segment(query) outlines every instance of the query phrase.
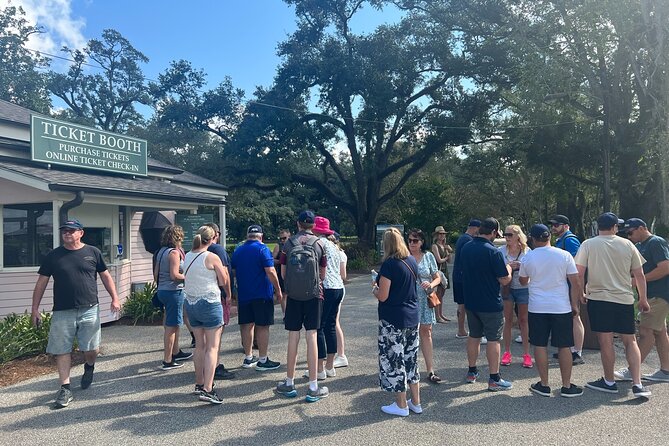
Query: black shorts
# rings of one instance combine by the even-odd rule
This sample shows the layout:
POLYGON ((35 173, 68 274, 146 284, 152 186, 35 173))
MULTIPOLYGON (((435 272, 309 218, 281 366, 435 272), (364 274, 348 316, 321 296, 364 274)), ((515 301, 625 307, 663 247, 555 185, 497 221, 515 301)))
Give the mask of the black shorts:
POLYGON ((551 346, 559 348, 570 347, 574 346, 573 327, 573 316, 571 312, 562 314, 540 313, 536 313, 528 312, 529 340, 530 344, 539 347, 547 347, 549 336, 551 339, 551 346))
POLYGON ((300 331, 303 327, 307 330, 318 330, 320 326, 323 303, 323 300, 319 298, 314 298, 307 301, 300 301, 288 297, 286 302, 285 319, 285 329, 289 331, 300 331))
POLYGON ((461 282, 455 282, 454 280, 453 284, 452 289, 454 301, 456 304, 463 305, 464 303, 464 290, 463 283, 461 282))
POLYGON ((503 312, 477 312, 469 310, 466 310, 467 320, 469 331, 469 337, 476 338, 480 338, 484 336, 490 341, 498 341, 501 339, 504 322, 503 312))
POLYGON ((255 299, 238 305, 238 324, 240 325, 253 323, 259 326, 268 326, 274 324, 274 305, 273 300, 255 299))
POLYGON ((588 300, 587 307, 591 330, 597 332, 607 333, 632 334, 636 333, 634 309, 634 304, 622 304, 604 301, 592 300, 588 300))

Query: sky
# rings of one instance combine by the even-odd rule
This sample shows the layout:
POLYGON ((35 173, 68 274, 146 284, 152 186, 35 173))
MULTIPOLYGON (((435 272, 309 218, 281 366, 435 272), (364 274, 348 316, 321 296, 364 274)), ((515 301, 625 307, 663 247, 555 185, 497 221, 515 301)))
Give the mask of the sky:
MULTIPOLYGON (((286 39, 297 27, 293 8, 280 0, 24 0, 0 0, 0 8, 9 4, 22 7, 30 21, 43 27, 45 33, 36 36, 29 43, 30 48, 50 54, 65 55, 58 50, 65 45, 71 48, 82 48, 90 38, 100 38, 103 30, 109 28, 117 30, 138 50, 150 59, 142 68, 145 76, 152 81, 168 67, 171 61, 182 59, 190 61, 195 68, 205 70, 210 89, 216 86, 228 75, 235 87, 243 89, 249 99, 257 85, 270 86, 280 60, 276 54, 277 44, 286 39)), ((353 26, 354 31, 369 31, 379 24, 395 21, 400 14, 395 10, 376 11, 367 6, 353 26)), ((52 69, 66 71, 63 62, 54 61, 52 69)))

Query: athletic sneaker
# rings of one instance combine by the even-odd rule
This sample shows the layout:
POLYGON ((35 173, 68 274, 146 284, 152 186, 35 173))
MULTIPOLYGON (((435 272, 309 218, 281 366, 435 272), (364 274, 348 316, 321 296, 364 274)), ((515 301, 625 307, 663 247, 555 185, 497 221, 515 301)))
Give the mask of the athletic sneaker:
POLYGON ((650 381, 661 382, 669 382, 669 373, 666 372, 660 369, 658 369, 658 370, 651 374, 644 374, 642 378, 650 381))
POLYGON ((310 388, 307 392, 307 395, 305 401, 310 403, 319 401, 320 399, 325 398, 329 396, 329 392, 327 387, 323 386, 319 386, 314 392, 310 388))
POLYGON ((285 380, 281 382, 277 385, 276 389, 277 393, 279 393, 287 397, 292 398, 297 396, 297 392, 294 386, 295 385, 287 385, 287 380, 283 379, 285 380))
POLYGON ((201 395, 204 390, 203 389, 203 385, 199 384, 195 384, 194 391, 193 389, 192 394, 197 396, 201 395))
POLYGON ((255 367, 256 372, 257 371, 265 371, 274 370, 280 367, 280 362, 271 361, 269 358, 266 358, 266 362, 262 362, 258 361, 255 367))
POLYGON ((576 352, 572 352, 572 365, 580 365, 585 364, 585 362, 580 354, 576 352))
POLYGON ((334 367, 331 369, 324 369, 325 374, 326 372, 326 377, 334 377, 336 376, 336 372, 334 367))
MULTIPOLYGON (((317 380, 325 380, 327 376, 327 375, 324 369, 322 372, 317 372, 317 380)), ((302 376, 305 378, 309 379, 309 370, 305 370, 302 376)))
POLYGON ((583 395, 583 388, 579 387, 574 384, 570 384, 569 388, 565 387, 561 387, 560 394, 563 397, 569 398, 581 396, 583 395))
POLYGON ((542 385, 541 381, 531 385, 530 388, 532 392, 545 397, 550 397, 551 395, 551 387, 542 385))
POLYGON ((647 387, 634 385, 632 388, 633 392, 634 397, 649 397, 651 396, 651 392, 647 387))
POLYGON ((509 351, 505 351, 502 357, 500 364, 504 366, 508 366, 511 364, 512 360, 512 356, 510 352, 509 351))
POLYGON ((405 417, 409 415, 409 407, 404 408, 400 408, 397 404, 398 403, 393 403, 391 404, 386 406, 382 406, 381 409, 384 413, 397 416, 405 417))
POLYGON ((413 404, 412 400, 410 399, 407 400, 408 407, 410 410, 416 414, 422 414, 423 410, 421 405, 419 404, 417 405, 413 404))
POLYGON ((519 335, 515 338, 515 342, 521 344, 522 344, 523 340, 521 335, 519 335))
POLYGON ((172 356, 173 361, 182 361, 187 360, 192 358, 193 354, 192 352, 183 352, 181 349, 177 354, 172 356))
POLYGON ((55 401, 55 408, 62 408, 67 407, 72 400, 73 400, 73 396, 71 390, 64 387, 61 387, 58 392, 55 401))
POLYGON ((89 388, 93 380, 94 366, 89 366, 88 363, 84 363, 84 372, 81 379, 81 389, 85 389, 89 388))
POLYGON ((336 355, 334 359, 333 367, 335 368, 339 368, 346 367, 349 365, 347 357, 345 355, 343 356, 336 355))
POLYGON ((479 373, 478 371, 476 372, 467 372, 466 378, 466 382, 469 383, 475 383, 478 377, 479 377, 479 373))
POLYGON ((183 367, 183 364, 175 361, 168 363, 164 361, 162 363, 162 369, 164 370, 168 370, 175 369, 183 367))
POLYGON ((259 358, 255 355, 250 359, 245 358, 242 364, 242 367, 245 368, 251 368, 256 366, 259 360, 259 358))
POLYGON ((532 355, 526 354, 523 355, 523 360, 522 367, 527 368, 532 368, 533 366, 533 362, 531 356, 532 355))
POLYGON ((215 370, 214 378, 220 380, 227 380, 234 379, 235 377, 235 373, 230 371, 225 368, 223 364, 218 364, 215 370))
POLYGON ((490 378, 488 382, 488 391, 492 391, 492 392, 508 390, 512 388, 512 383, 501 378, 500 377, 499 381, 494 381, 494 380, 490 378))
POLYGON ((618 388, 616 382, 612 385, 607 385, 603 377, 598 380, 586 383, 586 387, 590 389, 599 391, 607 393, 618 393, 618 388))
POLYGON ((622 369, 615 371, 614 372, 614 378, 619 381, 632 381, 631 373, 630 372, 628 368, 622 368, 622 369))
POLYGON ((199 400, 201 401, 208 402, 212 404, 218 404, 216 405, 222 404, 222 401, 213 388, 209 393, 204 388, 199 396, 199 400))

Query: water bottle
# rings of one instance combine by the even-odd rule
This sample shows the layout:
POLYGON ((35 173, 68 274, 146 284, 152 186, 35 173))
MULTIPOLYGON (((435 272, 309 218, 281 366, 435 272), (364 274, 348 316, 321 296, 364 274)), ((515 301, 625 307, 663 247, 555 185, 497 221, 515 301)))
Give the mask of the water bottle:
POLYGON ((372 282, 375 283, 376 283, 378 276, 378 274, 376 270, 372 269, 371 272, 372 282))

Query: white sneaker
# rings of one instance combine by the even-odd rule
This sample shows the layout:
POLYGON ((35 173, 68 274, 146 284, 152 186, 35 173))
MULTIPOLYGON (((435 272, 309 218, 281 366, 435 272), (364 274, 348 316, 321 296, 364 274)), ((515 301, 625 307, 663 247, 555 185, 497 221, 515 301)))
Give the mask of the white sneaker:
POLYGON ((326 375, 326 377, 334 377, 336 376, 336 372, 334 366, 333 368, 328 370, 329 369, 324 369, 324 371, 326 375))
POLYGON ((416 414, 420 414, 424 411, 423 410, 420 404, 416 405, 415 406, 410 398, 408 401, 407 399, 408 408, 413 412, 416 414))
MULTIPOLYGON (((317 380, 325 380, 327 376, 325 370, 322 372, 317 372, 317 380)), ((305 378, 309 379, 309 370, 305 370, 302 376, 305 378)))
POLYGON ((632 379, 631 374, 628 368, 623 368, 617 371, 614 371, 614 378, 619 381, 632 381, 632 379))
POLYGON ((480 345, 486 345, 488 342, 487 338, 484 336, 481 338, 480 345))
POLYGON ((523 336, 519 335, 515 338, 515 342, 521 344, 522 344, 523 340, 522 341, 522 337, 523 336))
POLYGON ((347 357, 345 355, 343 356, 336 355, 334 359, 333 367, 336 368, 346 367, 349 365, 347 357))
POLYGON ((397 407, 397 403, 393 403, 391 404, 386 406, 382 406, 381 409, 384 413, 392 415, 405 417, 409 415, 409 409, 408 407, 404 408, 397 407))

